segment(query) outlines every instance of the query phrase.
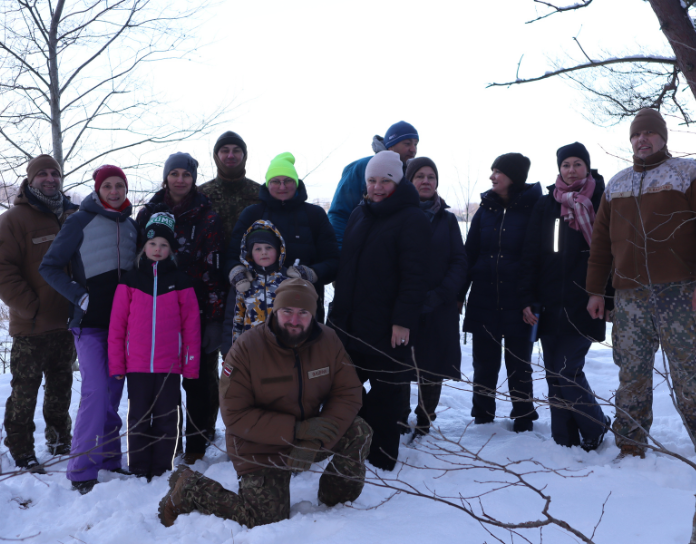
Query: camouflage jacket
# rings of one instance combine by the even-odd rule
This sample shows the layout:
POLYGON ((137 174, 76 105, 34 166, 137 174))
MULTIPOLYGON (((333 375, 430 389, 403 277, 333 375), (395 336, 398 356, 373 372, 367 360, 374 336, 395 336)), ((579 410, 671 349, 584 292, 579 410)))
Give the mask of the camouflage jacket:
POLYGON ((259 195, 261 185, 245 177, 239 181, 223 182, 218 177, 197 187, 199 192, 206 195, 211 201, 213 209, 218 213, 222 220, 223 232, 223 249, 228 249, 233 229, 241 213, 246 207, 260 202, 259 195))
POLYGON ((242 262, 251 272, 254 277, 248 290, 242 293, 237 292, 231 288, 223 328, 223 340, 220 351, 225 354, 242 333, 265 322, 272 311, 276 291, 281 282, 287 279, 286 269, 283 265, 286 257, 285 243, 280 233, 270 221, 260 220, 252 224, 243 237, 240 257, 242 262), (246 238, 253 230, 262 227, 272 230, 280 240, 280 249, 278 257, 278 266, 272 271, 267 272, 247 259, 246 238))

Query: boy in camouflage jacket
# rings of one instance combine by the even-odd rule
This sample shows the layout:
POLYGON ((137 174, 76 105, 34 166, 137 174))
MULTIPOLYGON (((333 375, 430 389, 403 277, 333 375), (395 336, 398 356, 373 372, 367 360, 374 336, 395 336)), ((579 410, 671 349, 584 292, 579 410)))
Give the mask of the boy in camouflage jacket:
POLYGON ((286 253, 285 243, 280 233, 270 221, 258 220, 251 225, 242 239, 240 259, 250 272, 253 279, 246 284, 241 285, 239 292, 234 289, 229 292, 223 328, 222 354, 226 355, 232 345, 243 332, 265 322, 272 310, 276 289, 287 276, 284 264, 286 253))

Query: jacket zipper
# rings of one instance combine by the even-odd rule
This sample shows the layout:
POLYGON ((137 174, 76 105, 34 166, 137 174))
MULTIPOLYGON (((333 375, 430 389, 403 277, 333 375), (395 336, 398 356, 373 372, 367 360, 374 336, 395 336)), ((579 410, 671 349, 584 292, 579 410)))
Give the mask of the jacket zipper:
POLYGON ((302 422, 305 418, 305 415, 303 406, 302 401, 303 388, 302 373, 301 363, 299 355, 296 349, 293 348, 293 352, 295 356, 295 365, 297 369, 299 386, 298 391, 298 401, 301 415, 300 419, 302 422))
MULTIPOLYGON (((641 174, 638 195, 635 197, 637 202, 638 212, 641 222, 643 221, 641 204, 642 200, 642 194, 643 184, 646 172, 645 169, 641 174)), ((634 228, 634 241, 633 245, 634 265, 634 269, 637 273, 639 269, 638 262, 638 239, 639 233, 637 228, 634 228)), ((645 245, 646 259, 647 257, 647 240, 645 240, 645 245)), ((632 188, 633 191, 633 185, 632 188)))
POLYGON ((117 227, 117 273, 119 281, 119 283, 121 278, 120 257, 120 223, 117 219, 116 223, 117 227))
POLYGON ((507 207, 504 207, 503 214, 500 226, 499 239, 499 248, 498 255, 496 263, 496 273, 495 277, 496 285, 497 299, 496 310, 500 309, 500 296, 499 287, 500 283, 499 276, 499 262, 501 254, 502 248, 501 246, 502 242, 502 235, 504 222, 506 215, 507 207))
POLYGON ((129 357, 129 343, 130 331, 128 331, 127 334, 127 339, 126 348, 127 354, 129 357))
POLYGON ((158 283, 158 279, 157 270, 158 262, 156 261, 153 266, 154 281, 153 296, 153 305, 152 328, 151 358, 150 365, 150 369, 151 373, 154 373, 155 338, 156 324, 157 293, 158 283))

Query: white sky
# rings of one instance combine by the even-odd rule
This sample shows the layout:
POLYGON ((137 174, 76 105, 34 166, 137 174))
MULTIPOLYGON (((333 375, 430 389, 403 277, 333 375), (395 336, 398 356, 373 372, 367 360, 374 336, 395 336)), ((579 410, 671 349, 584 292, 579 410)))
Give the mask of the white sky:
MULTIPOLYGON (((552 184, 557 173, 555 149, 577 140, 589 147, 593 165, 607 179, 627 163, 605 153, 631 158, 627 121, 610 129, 596 127, 583 117, 587 104, 581 94, 561 80, 486 90, 486 83, 514 79, 520 55, 524 54, 520 77, 539 75, 550 68, 550 60, 578 50, 571 37, 578 35, 585 49, 596 59, 604 49, 614 55, 637 51, 644 42, 647 52, 668 53, 657 20, 647 3, 634 0, 603 1, 576 12, 556 15, 530 25, 523 24, 537 14, 532 0, 499 0, 494 2, 416 1, 286 1, 240 2, 223 0, 197 33, 211 45, 202 48, 190 60, 161 63, 153 73, 155 90, 165 92, 173 110, 199 116, 222 103, 231 103, 230 122, 204 138, 161 149, 147 158, 161 162, 173 151, 188 151, 200 161, 199 183, 213 176, 212 145, 223 130, 235 130, 246 140, 249 149, 248 176, 261 183, 271 157, 288 150, 296 156, 300 177, 316 168, 306 180, 310 199, 330 200, 345 164, 371 154, 372 135, 383 134, 392 123, 403 119, 415 125, 421 137, 418 155, 431 157, 439 168, 441 194, 455 206, 470 185, 474 202, 487 187, 491 162, 500 154, 517 150, 533 161, 528 181, 541 181, 544 186, 552 184)), ((687 153, 694 136, 671 135, 669 148, 687 153)))

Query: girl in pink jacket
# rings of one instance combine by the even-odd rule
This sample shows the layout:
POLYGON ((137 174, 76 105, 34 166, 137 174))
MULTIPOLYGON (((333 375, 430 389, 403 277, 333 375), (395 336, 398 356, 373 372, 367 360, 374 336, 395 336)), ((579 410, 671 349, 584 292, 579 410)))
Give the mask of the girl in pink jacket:
POLYGON ((150 479, 172 469, 177 442, 178 408, 180 401, 180 374, 185 378, 198 378, 200 349, 200 325, 199 306, 191 280, 177 269, 173 254, 177 246, 173 231, 174 217, 168 213, 155 213, 145 227, 146 242, 135 269, 127 273, 117 288, 112 309, 108 341, 110 375, 122 378, 127 375, 128 403, 128 467, 131 473, 150 479))

